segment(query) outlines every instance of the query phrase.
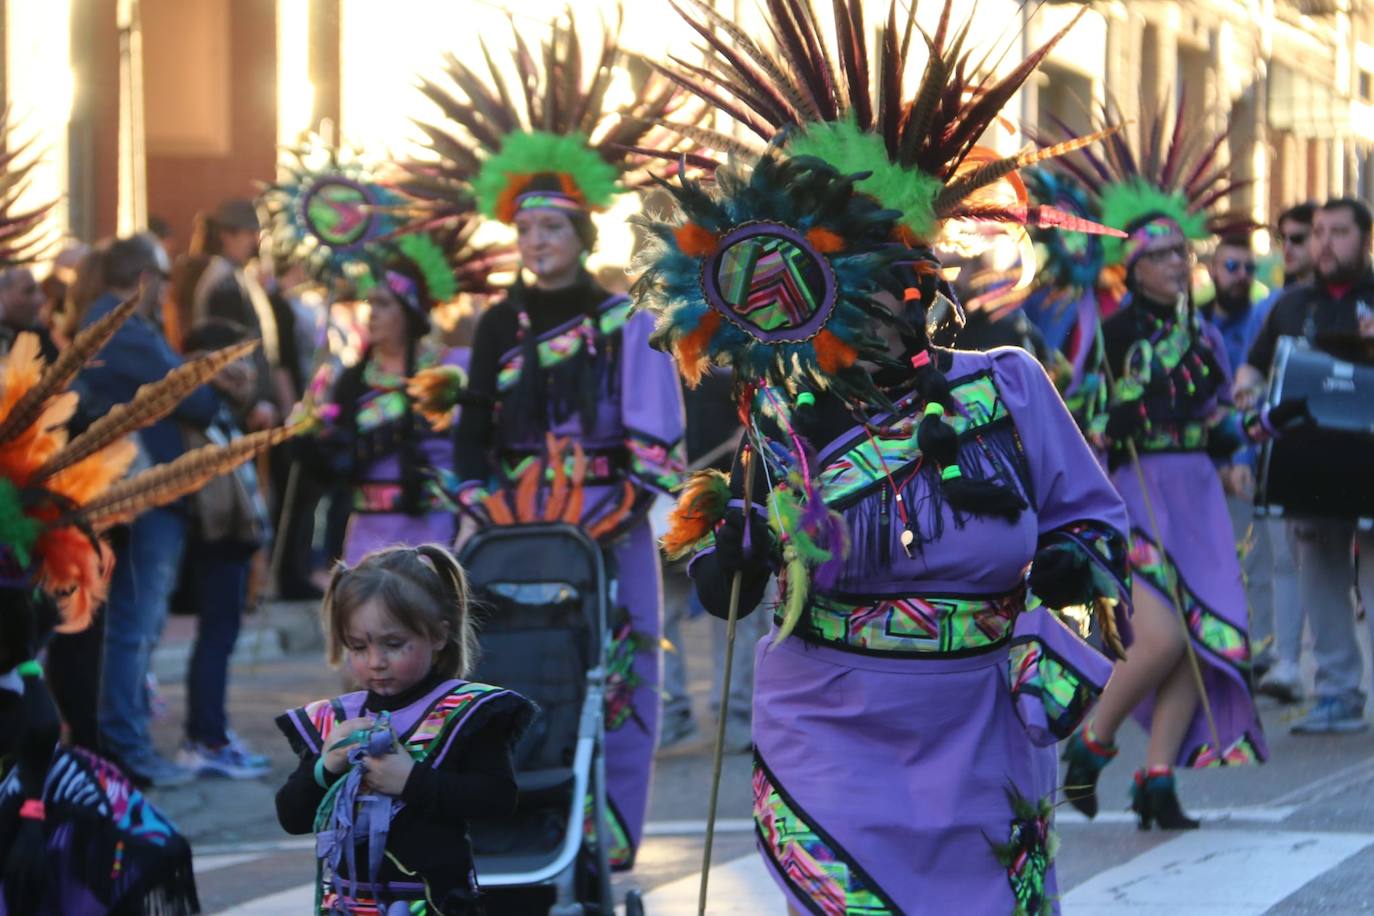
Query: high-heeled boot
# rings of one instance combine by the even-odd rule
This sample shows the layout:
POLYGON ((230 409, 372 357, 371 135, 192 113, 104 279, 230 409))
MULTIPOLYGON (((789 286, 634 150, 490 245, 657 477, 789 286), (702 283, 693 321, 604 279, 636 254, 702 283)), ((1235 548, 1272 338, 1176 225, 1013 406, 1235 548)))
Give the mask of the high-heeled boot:
POLYGON ((1085 724, 1066 744, 1061 759, 1068 764, 1064 788, 1065 798, 1078 810, 1091 820, 1099 809, 1096 790, 1100 773, 1110 761, 1116 757, 1118 750, 1114 744, 1104 744, 1095 739, 1089 726, 1085 724))
POLYGON ((1173 770, 1168 767, 1153 767, 1148 770, 1137 770, 1132 789, 1132 809, 1138 816, 1140 830, 1149 830, 1154 823, 1162 830, 1191 830, 1200 827, 1200 821, 1185 815, 1178 800, 1173 770))

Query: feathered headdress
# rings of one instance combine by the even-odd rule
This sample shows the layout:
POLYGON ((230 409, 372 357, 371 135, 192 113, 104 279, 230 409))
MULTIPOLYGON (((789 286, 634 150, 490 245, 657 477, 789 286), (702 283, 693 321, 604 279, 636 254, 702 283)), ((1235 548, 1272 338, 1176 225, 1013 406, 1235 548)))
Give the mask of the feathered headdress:
POLYGON ((672 221, 636 217, 652 237, 637 261, 645 272, 633 291, 636 306, 656 316, 655 345, 673 354, 688 385, 696 385, 711 365, 733 367, 738 380, 797 392, 830 388, 872 402, 885 402, 859 361, 891 362, 877 331, 880 322, 899 323, 897 317, 873 299, 875 293, 897 287, 891 268, 902 250, 889 241, 897 213, 879 206, 854 188, 861 175, 842 175, 820 158, 783 156, 772 150, 751 164, 734 162, 716 169, 711 190, 683 176, 678 184, 663 183, 677 203, 680 217, 672 221))
POLYGON ((446 57, 443 79, 422 79, 421 90, 439 108, 443 121, 419 124, 430 140, 431 158, 404 165, 408 175, 399 185, 413 200, 419 226, 440 225, 476 212, 509 224, 522 207, 551 207, 584 212, 605 209, 626 186, 628 174, 637 169, 627 158, 632 147, 655 139, 656 123, 678 110, 676 88, 646 72, 631 72, 629 84, 637 94, 632 102, 612 112, 605 105, 621 55, 611 30, 603 28, 601 49, 590 72, 584 72, 581 41, 570 14, 554 23, 536 58, 512 21, 515 70, 519 79, 518 92, 512 92, 484 43, 485 74, 481 74, 451 54, 446 57))
MULTIPOLYGON (((1216 205, 1247 182, 1234 179, 1227 164, 1220 163, 1218 155, 1229 134, 1229 125, 1207 143, 1198 143, 1194 134, 1189 134, 1186 116, 1186 100, 1181 92, 1174 107, 1167 99, 1141 120, 1141 146, 1137 151, 1124 134, 1116 133, 1105 142, 1101 154, 1085 148, 1057 161, 1055 168, 1067 173, 1081 185, 1097 220, 1120 231, 1147 214, 1159 213, 1178 225, 1187 239, 1195 240, 1253 226, 1249 216, 1214 212, 1216 205)), ((1102 259, 1106 269, 1123 265, 1128 259, 1133 240, 1120 237, 1102 239, 1102 259)), ((1101 121, 1111 120, 1116 106, 1109 102, 1098 114, 1101 121)), ((1053 149, 1056 138, 1041 138, 1040 143, 1053 149)), ((1067 126, 1059 122, 1059 130, 1067 132, 1067 126)))
MULTIPOLYGON (((727 115, 766 143, 785 133, 784 151, 823 159, 845 174, 865 173, 857 187, 900 215, 899 236, 910 245, 933 245, 946 220, 978 220, 1021 226, 1056 226, 1083 231, 1100 231, 1093 224, 1032 203, 1016 171, 1099 140, 1104 131, 1045 149, 1029 148, 1012 156, 1000 156, 976 143, 1010 99, 1079 16, 1002 78, 970 75, 989 72, 987 57, 977 61, 965 47, 970 24, 951 32, 952 0, 947 0, 933 36, 915 26, 915 3, 901 22, 893 1, 873 69, 860 0, 833 0, 835 40, 829 39, 810 0, 764 0, 773 42, 767 47, 702 0, 684 0, 696 14, 669 0, 705 41, 706 61, 700 66, 675 57, 655 68, 727 115), (930 51, 916 95, 908 101, 901 96, 914 34, 918 34, 930 51)), ((753 147, 726 135, 686 125, 676 128, 703 148, 728 153, 753 147)))
MULTIPOLYGON (((22 211, 18 211, 18 201, 30 185, 30 174, 36 160, 29 158, 33 139, 10 147, 6 143, 0 151, 0 267, 16 266, 29 263, 43 256, 53 243, 53 235, 46 230, 44 220, 55 205, 55 201, 22 211)), ((8 140, 10 135, 9 110, 5 109, 0 115, 0 137, 8 140)))
POLYGON ((10 587, 39 586, 56 597, 64 616, 63 631, 81 631, 103 598, 111 569, 109 553, 99 536, 106 529, 131 520, 143 511, 175 500, 293 434, 291 429, 281 428, 248 435, 227 446, 207 446, 121 481, 137 451, 128 435, 169 415, 181 400, 256 346, 255 341, 229 347, 183 364, 161 380, 142 386, 131 400, 96 420, 83 433, 69 440, 65 427, 76 406, 77 395, 65 389, 78 372, 104 345, 136 308, 132 298, 82 330, 51 366, 45 365, 35 335, 21 333, 0 370, 0 570, 3 583, 10 587))
POLYGON ((361 150, 346 148, 321 135, 311 134, 295 147, 287 149, 290 159, 285 177, 264 187, 259 201, 268 218, 268 230, 274 252, 289 261, 302 264, 310 277, 321 282, 353 278, 366 269, 368 246, 393 234, 401 225, 393 213, 401 198, 381 184, 361 156, 361 150))

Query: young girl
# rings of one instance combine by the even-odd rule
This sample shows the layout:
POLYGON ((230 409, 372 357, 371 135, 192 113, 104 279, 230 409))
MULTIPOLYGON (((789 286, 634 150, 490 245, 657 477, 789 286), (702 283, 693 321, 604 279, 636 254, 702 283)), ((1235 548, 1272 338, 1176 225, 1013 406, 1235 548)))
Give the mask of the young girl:
POLYGON ((278 821, 289 834, 319 833, 318 901, 322 912, 387 912, 394 903, 407 905, 405 912, 447 916, 481 914, 466 819, 508 816, 515 808, 516 788, 509 750, 532 716, 532 704, 511 691, 459 679, 475 662, 475 640, 469 618, 466 577, 453 555, 437 545, 375 550, 353 567, 337 566, 321 608, 329 662, 336 665, 344 657, 353 680, 365 689, 289 711, 277 720, 301 763, 277 794, 278 821), (370 850, 368 837, 378 838, 384 849, 370 850))

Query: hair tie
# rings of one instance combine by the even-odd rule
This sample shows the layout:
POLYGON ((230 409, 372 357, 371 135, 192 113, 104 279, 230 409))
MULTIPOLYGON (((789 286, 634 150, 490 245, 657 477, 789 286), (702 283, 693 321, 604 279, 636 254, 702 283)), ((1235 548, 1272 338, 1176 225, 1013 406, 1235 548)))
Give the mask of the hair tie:
POLYGON ((795 403, 798 408, 805 406, 812 406, 816 403, 814 394, 808 391, 804 391, 797 395, 795 403))
POLYGON ((903 302, 918 301, 922 300, 922 295, 918 287, 905 287, 903 295, 903 302))
POLYGON ((931 358, 928 350, 922 350, 912 357, 910 361, 913 368, 919 370, 931 364, 931 358))
POLYGON ((963 477, 961 469, 957 464, 952 464, 943 468, 940 475, 942 480, 947 481, 963 477))
POLYGON ((40 799, 32 798, 24 801, 19 810, 19 816, 24 819, 40 821, 45 820, 45 805, 40 799))
POLYGON ((43 670, 41 665, 36 659, 30 659, 19 664, 15 670, 20 677, 30 677, 41 678, 43 675, 43 670))
POLYGON ((927 404, 924 410, 924 416, 944 417, 944 406, 938 402, 932 401, 927 404))

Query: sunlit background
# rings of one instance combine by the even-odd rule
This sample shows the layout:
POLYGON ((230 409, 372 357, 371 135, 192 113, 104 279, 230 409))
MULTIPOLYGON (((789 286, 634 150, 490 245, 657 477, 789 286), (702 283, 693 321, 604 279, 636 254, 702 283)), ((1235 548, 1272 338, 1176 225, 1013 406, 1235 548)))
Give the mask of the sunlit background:
MULTIPOLYGON (((24 0, 3 2, 4 100, 16 125, 12 142, 32 139, 40 161, 25 202, 61 199, 54 226, 63 233, 86 239, 141 227, 158 215, 183 239, 194 213, 226 197, 249 195, 276 173, 279 147, 323 125, 379 161, 415 154, 416 120, 435 115, 415 87, 419 75, 438 73, 446 52, 473 61, 483 40, 501 60, 510 46, 510 21, 536 44, 550 21, 570 7, 558 0, 24 0)), ((1229 203, 1263 221, 1296 199, 1348 192, 1369 198, 1374 191, 1374 12, 1351 0, 1288 2, 1277 0, 1095 2, 1079 26, 1049 59, 1032 85, 1011 103, 985 143, 1009 152, 1026 142, 1021 125, 1043 128, 1058 120, 1086 128, 1085 106, 1115 96, 1128 118, 1185 90, 1190 124, 1220 128, 1229 116, 1234 128, 1224 154, 1248 184, 1229 203)), ((1079 11, 1080 3, 1021 4, 1010 0, 980 0, 972 33, 979 47, 996 47, 989 64, 1003 70, 1079 11)), ((654 58, 697 55, 692 35, 664 0, 628 2, 618 37, 623 46, 654 58)), ((616 211, 603 216, 600 264, 624 263, 631 242, 623 218, 636 202, 625 199, 616 211)), ((570 4, 589 54, 602 21, 615 21, 614 3, 580 0, 570 4)), ((718 0, 716 7, 757 35, 765 25, 753 0, 718 0)), ((941 3, 925 0, 917 20, 932 28, 941 3)), ((872 28, 887 14, 884 3, 867 3, 872 28)), ((975 4, 958 2, 956 19, 975 4)))

